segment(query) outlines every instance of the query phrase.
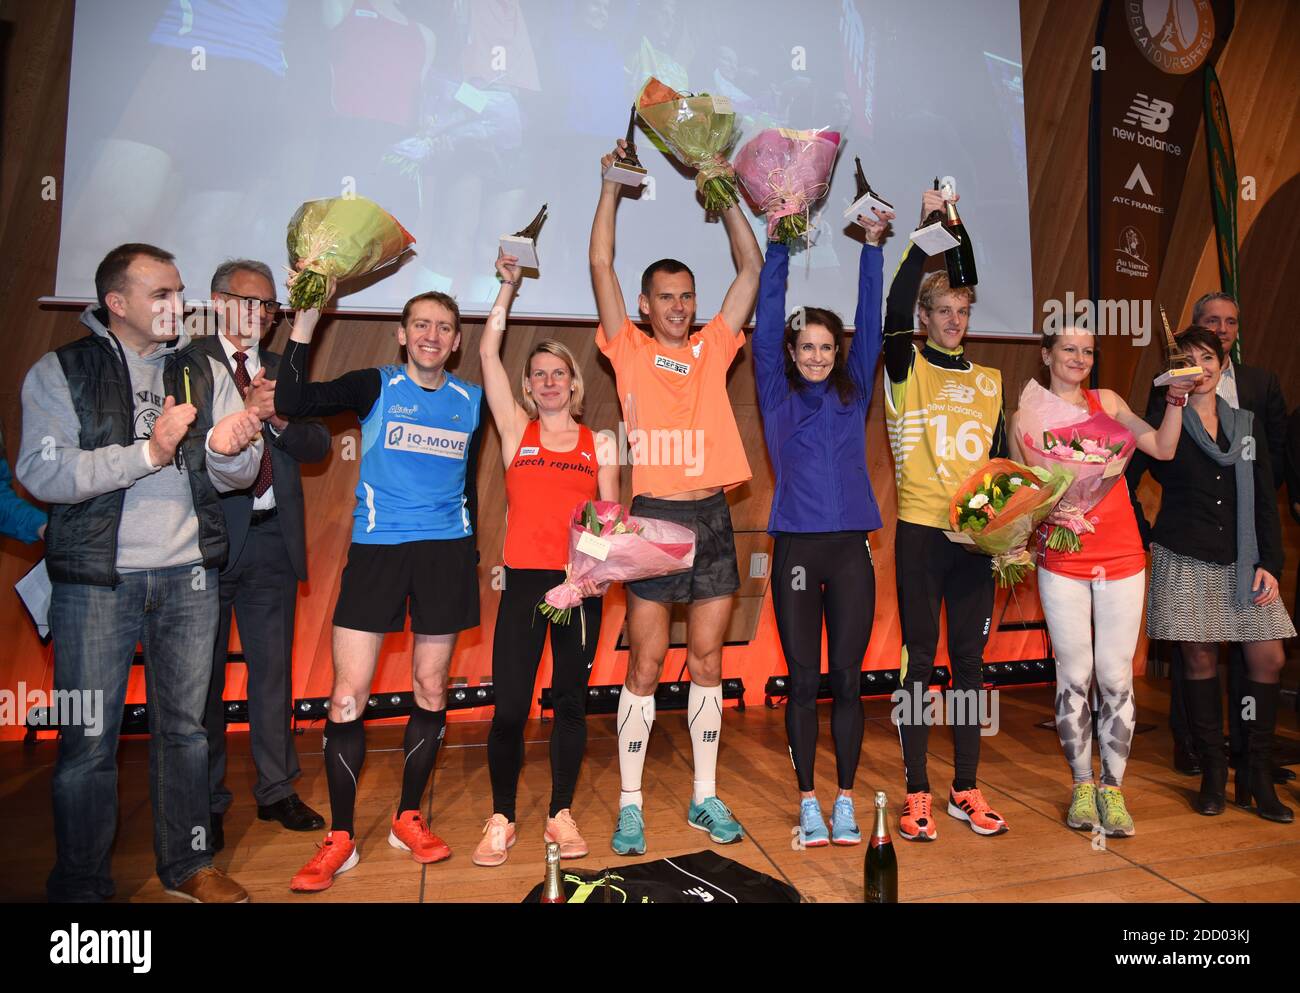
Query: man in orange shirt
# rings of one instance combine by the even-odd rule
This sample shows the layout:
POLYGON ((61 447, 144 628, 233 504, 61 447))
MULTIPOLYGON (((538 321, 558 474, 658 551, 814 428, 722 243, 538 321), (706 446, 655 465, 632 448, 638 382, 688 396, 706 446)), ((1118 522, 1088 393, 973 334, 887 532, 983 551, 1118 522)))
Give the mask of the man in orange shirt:
MULTIPOLYGON (((752 478, 726 390, 726 372, 744 343, 743 330, 755 303, 763 260, 751 228, 738 204, 721 214, 739 270, 718 313, 701 331, 691 333, 696 307, 694 276, 686 265, 670 258, 653 263, 643 274, 638 308, 652 329, 648 336, 629 321, 614 265, 615 223, 621 185, 605 180, 591 233, 589 260, 600 322, 596 342, 613 366, 634 462, 632 514, 670 520, 692 528, 697 538, 692 570, 627 585, 630 656, 617 721, 621 780, 620 814, 611 847, 619 854, 645 854, 641 777, 654 711, 654 697, 668 646, 672 604, 688 603, 687 665, 691 678, 688 703, 695 783, 687 821, 719 844, 740 841, 744 830, 717 796, 715 777, 722 704, 721 671, 722 644, 739 580, 730 514, 724 492, 752 478)), ((623 139, 602 161, 602 173, 614 160, 626 158, 623 139)))

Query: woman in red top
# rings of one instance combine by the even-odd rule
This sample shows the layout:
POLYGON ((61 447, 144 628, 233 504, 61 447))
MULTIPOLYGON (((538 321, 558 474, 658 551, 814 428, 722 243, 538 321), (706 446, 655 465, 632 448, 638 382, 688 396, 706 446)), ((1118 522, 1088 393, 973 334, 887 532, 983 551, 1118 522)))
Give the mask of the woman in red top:
MULTIPOLYGON (((1056 659, 1056 728, 1073 775, 1073 797, 1065 819, 1070 827, 1083 830, 1101 829, 1110 836, 1131 836, 1135 831, 1120 788, 1134 732, 1135 706, 1132 689, 1132 661, 1138 638, 1146 583, 1146 556, 1123 477, 1087 515, 1096 531, 1084 535, 1080 552, 1055 552, 1040 542, 1038 588, 1056 659), (1095 673, 1102 704, 1097 723, 1102 772, 1100 789, 1094 786, 1092 762, 1092 717, 1088 691, 1095 673)), ((1008 425, 1011 457, 1023 462, 1022 436, 1039 437, 1043 430, 1101 412, 1115 422, 1107 434, 1111 442, 1132 438, 1141 451, 1162 461, 1173 457, 1181 430, 1181 409, 1191 384, 1170 387, 1171 401, 1158 430, 1137 416, 1113 390, 1085 390, 1096 357, 1093 332, 1077 327, 1044 333, 1039 379, 1026 385, 1025 392, 1046 388, 1052 396, 1039 398, 1038 409, 1058 408, 1062 416, 1052 424, 1031 423, 1032 416, 1023 403, 1008 425)))
POLYGON ((553 664, 552 693, 555 721, 551 737, 552 795, 544 839, 560 844, 562 858, 581 858, 589 852, 569 811, 586 741, 586 685, 598 641, 602 600, 593 586, 583 587, 585 626, 575 619, 565 626, 548 621, 536 608, 547 591, 565 580, 569 524, 575 507, 587 500, 619 500, 619 469, 615 442, 605 434, 598 436, 575 419, 582 411, 583 381, 571 351, 557 340, 543 340, 530 351, 522 379, 523 401, 517 403, 499 353, 507 316, 521 277, 517 258, 501 255, 496 266, 502 285, 479 345, 485 393, 501 442, 507 501, 507 529, 504 548, 505 580, 494 633, 492 668, 496 703, 487 745, 495 808, 473 857, 475 865, 502 865, 515 838, 516 788, 523 757, 523 734, 549 626, 553 664))

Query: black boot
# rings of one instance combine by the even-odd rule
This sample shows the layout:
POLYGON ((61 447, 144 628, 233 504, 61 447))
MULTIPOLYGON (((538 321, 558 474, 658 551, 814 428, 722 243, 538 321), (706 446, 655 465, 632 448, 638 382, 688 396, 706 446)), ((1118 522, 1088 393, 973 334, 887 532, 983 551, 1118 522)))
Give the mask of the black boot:
POLYGON ((1293 811, 1279 801, 1274 790, 1273 737, 1276 721, 1280 686, 1276 683, 1264 684, 1245 679, 1243 686, 1245 696, 1255 701, 1255 715, 1253 720, 1242 719, 1243 728, 1247 737, 1248 763, 1246 770, 1238 770, 1235 778, 1236 801, 1239 806, 1250 807, 1253 802, 1256 811, 1262 818, 1279 823, 1292 823, 1293 811))
POLYGON ((1191 776, 1200 775, 1202 771, 1196 753, 1194 740, 1189 737, 1184 739, 1175 738, 1173 755, 1175 770, 1182 775, 1191 776))
POLYGON ((1200 680, 1183 679, 1184 696, 1190 733, 1194 741, 1202 775, 1200 791, 1193 801, 1193 807, 1198 813, 1208 816, 1222 814, 1226 806, 1225 792, 1228 770, 1227 757, 1225 753, 1219 680, 1216 672, 1212 678, 1200 680))

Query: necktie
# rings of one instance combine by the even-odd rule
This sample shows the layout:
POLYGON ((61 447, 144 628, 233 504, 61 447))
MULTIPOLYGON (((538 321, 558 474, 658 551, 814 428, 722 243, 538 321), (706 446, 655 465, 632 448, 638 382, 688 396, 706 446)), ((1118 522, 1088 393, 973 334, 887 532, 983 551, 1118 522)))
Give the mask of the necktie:
MULTIPOLYGON (((273 480, 272 459, 268 444, 264 440, 263 452, 257 477, 253 487, 253 493, 255 497, 261 497, 271 487, 273 480)), ((243 396, 251 386, 251 379, 246 367, 247 355, 244 351, 234 351, 235 367, 234 376, 237 387, 243 396)))

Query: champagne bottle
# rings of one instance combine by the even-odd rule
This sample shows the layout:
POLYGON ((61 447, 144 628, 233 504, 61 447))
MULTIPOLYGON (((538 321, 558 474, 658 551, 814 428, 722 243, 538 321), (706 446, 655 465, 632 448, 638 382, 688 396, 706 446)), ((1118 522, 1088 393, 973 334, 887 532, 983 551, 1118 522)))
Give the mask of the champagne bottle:
POLYGON ((546 848, 546 869, 544 889, 540 899, 540 903, 567 903, 561 876, 561 865, 560 848, 558 844, 553 842, 548 842, 546 848))
POLYGON ((898 867, 896 855, 887 827, 886 794, 882 791, 877 791, 875 797, 875 822, 866 855, 864 869, 864 903, 898 903, 898 867))
POLYGON ((977 285, 978 279, 972 243, 953 202, 948 200, 945 205, 946 211, 944 226, 950 235, 958 240, 959 244, 945 252, 945 261, 950 287, 956 288, 977 285))

